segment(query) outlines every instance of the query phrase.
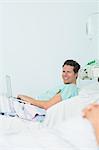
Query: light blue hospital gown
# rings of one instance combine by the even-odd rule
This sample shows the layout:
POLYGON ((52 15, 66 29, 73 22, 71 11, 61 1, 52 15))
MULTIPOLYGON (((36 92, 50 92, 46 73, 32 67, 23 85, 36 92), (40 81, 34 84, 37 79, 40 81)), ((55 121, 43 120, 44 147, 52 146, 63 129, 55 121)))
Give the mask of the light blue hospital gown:
POLYGON ((74 96, 78 95, 78 89, 76 85, 74 84, 65 84, 61 85, 57 87, 47 91, 38 96, 37 95, 37 99, 44 100, 49 100, 50 99, 58 93, 62 94, 61 95, 62 100, 65 100, 74 96))
MULTIPOLYGON (((78 95, 78 89, 76 85, 74 84, 65 84, 61 85, 57 87, 47 91, 36 97, 36 99, 42 100, 46 100, 45 101, 50 99, 58 93, 60 93, 62 100, 67 100, 67 99, 72 97, 78 95)), ((35 121, 40 121, 40 118, 42 122, 42 118, 45 118, 43 117, 39 116, 35 118, 37 120, 35 121)), ((43 114, 44 113, 44 109, 40 108, 37 109, 40 111, 40 115, 42 111, 43 114)))

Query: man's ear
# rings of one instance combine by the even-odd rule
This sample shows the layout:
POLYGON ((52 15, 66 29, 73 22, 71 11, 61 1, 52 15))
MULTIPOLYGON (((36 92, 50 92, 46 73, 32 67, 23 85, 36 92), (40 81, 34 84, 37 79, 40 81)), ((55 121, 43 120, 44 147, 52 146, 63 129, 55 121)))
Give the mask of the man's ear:
POLYGON ((75 73, 76 79, 78 78, 78 73, 75 73))

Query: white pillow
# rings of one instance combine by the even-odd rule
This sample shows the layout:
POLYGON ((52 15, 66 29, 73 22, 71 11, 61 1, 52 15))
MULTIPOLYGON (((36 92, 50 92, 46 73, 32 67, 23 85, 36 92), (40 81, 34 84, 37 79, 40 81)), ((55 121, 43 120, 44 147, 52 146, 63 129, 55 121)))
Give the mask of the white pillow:
POLYGON ((80 88, 79 95, 84 96, 86 95, 87 96, 95 98, 99 98, 99 83, 97 82, 93 82, 95 83, 87 84, 87 85, 80 88))

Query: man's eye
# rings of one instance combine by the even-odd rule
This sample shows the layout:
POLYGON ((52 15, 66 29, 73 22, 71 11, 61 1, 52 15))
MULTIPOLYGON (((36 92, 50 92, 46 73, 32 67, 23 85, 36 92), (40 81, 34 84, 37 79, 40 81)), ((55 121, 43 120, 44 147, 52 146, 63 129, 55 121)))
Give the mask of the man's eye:
POLYGON ((62 72, 65 73, 65 71, 62 72))

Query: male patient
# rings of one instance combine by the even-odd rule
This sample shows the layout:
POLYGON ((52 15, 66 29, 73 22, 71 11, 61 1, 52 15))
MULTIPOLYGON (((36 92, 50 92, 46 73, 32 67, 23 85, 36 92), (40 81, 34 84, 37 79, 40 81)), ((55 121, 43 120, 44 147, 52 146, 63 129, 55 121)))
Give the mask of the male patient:
POLYGON ((21 98, 20 99, 29 103, 40 108, 42 108, 46 110, 50 107, 63 100, 65 100, 71 97, 78 95, 78 89, 76 85, 76 81, 78 76, 78 72, 80 68, 80 66, 76 61, 72 60, 66 60, 63 65, 62 67, 62 71, 63 85, 60 86, 55 88, 55 89, 50 90, 44 93, 44 94, 40 96, 39 95, 37 99, 23 95, 18 95, 17 98, 21 98))

